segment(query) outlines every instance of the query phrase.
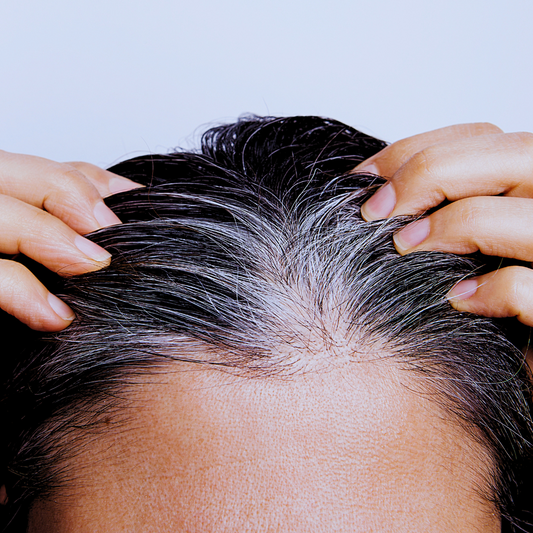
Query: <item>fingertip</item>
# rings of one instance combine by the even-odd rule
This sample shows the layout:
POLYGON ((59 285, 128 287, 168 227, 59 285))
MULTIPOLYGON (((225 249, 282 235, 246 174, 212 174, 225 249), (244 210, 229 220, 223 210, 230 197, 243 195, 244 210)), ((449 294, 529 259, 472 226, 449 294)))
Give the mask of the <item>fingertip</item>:
POLYGON ((56 296, 49 292, 47 298, 49 305, 56 315, 64 321, 69 323, 65 325, 65 326, 71 323, 75 319, 75 314, 70 307, 56 296))
POLYGON ((140 189, 144 188, 144 185, 128 179, 109 172, 113 177, 109 181, 109 192, 112 194, 118 194, 119 192, 123 192, 130 191, 134 189, 140 189))
POLYGON ((380 176, 380 172, 378 167, 375 162, 372 162, 366 161, 355 167, 354 171, 359 173, 363 173, 372 174, 378 176, 380 176))
POLYGON ((124 192, 138 188, 144 188, 144 185, 138 183, 123 177, 107 172, 112 176, 109 181, 109 190, 111 194, 116 194, 122 192, 124 192))
POLYGON ((426 217, 415 221, 407 225, 400 231, 394 235, 393 240, 395 246, 397 250, 401 255, 405 255, 409 251, 420 245, 428 238, 431 228, 429 218, 426 217))
POLYGON ((371 216, 367 211, 366 207, 366 203, 361 206, 360 211, 361 216, 365 222, 369 222, 373 221, 372 217, 371 216))
POLYGON ((479 282, 477 278, 471 278, 473 279, 462 280, 457 284, 447 293, 446 297, 450 304, 458 311, 467 311, 469 306, 467 300, 475 295, 479 286, 479 282))
POLYGON ((56 296, 48 292, 40 301, 33 301, 32 305, 21 306, 10 311, 16 318, 35 331, 46 332, 57 332, 62 330, 69 326, 75 318, 75 314, 70 307, 56 296))
POLYGON ((100 201, 95 206, 93 211, 94 217, 98 223, 100 228, 101 228, 122 223, 120 219, 116 216, 110 208, 106 206, 104 202, 100 201))
MULTIPOLYGON (((109 265, 111 260, 111 254, 106 250, 90 240, 84 237, 77 235, 74 240, 74 243, 77 249, 82 252, 85 256, 94 261, 100 263, 99 267, 102 268, 109 265)), ((91 269, 93 266, 91 264, 91 269)))
POLYGON ((392 183, 389 182, 382 187, 368 200, 361 206, 361 215, 365 221, 372 221, 387 218, 393 211, 396 205, 396 195, 392 183))

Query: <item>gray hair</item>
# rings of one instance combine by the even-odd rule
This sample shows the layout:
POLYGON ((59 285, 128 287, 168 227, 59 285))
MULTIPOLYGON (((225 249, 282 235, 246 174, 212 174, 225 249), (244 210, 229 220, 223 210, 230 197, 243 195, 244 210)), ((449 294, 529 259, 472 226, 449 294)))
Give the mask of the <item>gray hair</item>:
POLYGON ((63 332, 32 337, 24 354, 15 353, 2 395, 3 427, 10 427, 2 443, 11 514, 26 509, 36 497, 49 494, 69 478, 62 457, 78 453, 86 436, 102 431, 102 420, 111 413, 120 420, 125 406, 119 392, 141 372, 152 371, 160 362, 185 361, 264 378, 284 377, 312 370, 309 353, 327 354, 333 365, 340 350, 355 362, 374 357, 389 357, 423 377, 424 390, 457 419, 494 460, 489 498, 493 499, 509 528, 527 530, 525 470, 531 467, 533 432, 530 376, 506 322, 456 312, 444 297, 458 281, 494 267, 482 256, 463 257, 439 252, 420 252, 401 257, 394 248, 391 236, 414 218, 409 216, 368 223, 360 217, 360 206, 384 181, 376 176, 350 172, 355 165, 383 148, 385 144, 336 121, 314 117, 270 118, 253 117, 210 130, 204 135, 201 151, 142 157, 121 163, 110 170, 148 185, 107 199, 109 205, 126 224, 104 228, 89 237, 114 255, 109 268, 64 280, 53 278, 60 296, 75 310, 78 319, 63 332))

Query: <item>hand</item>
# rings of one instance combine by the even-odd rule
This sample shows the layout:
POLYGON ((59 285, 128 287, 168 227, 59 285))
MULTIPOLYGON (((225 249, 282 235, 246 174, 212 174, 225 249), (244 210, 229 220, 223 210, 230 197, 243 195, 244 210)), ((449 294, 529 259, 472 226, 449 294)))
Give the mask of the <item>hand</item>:
MULTIPOLYGON (((466 255, 480 250, 484 254, 517 259, 529 262, 533 261, 533 133, 518 133, 504 134, 498 127, 488 124, 471 124, 454 126, 407 138, 389 146, 357 167, 355 171, 366 171, 387 177, 389 181, 361 207, 364 220, 374 220, 399 215, 422 213, 448 199, 451 203, 407 226, 394 237, 395 246, 401 255, 421 250, 436 250, 466 255)), ((457 284, 448 295, 450 302, 456 309, 493 317, 515 316, 523 323, 533 327, 533 270, 527 267, 511 266, 457 284)))
MULTIPOLYGON (((109 265, 110 253, 80 235, 120 222, 117 216, 103 203, 102 198, 108 195, 142 186, 131 181, 86 163, 57 163, 46 159, 0 151, 0 253, 7 256, 21 253, 44 265, 51 270, 65 276, 96 270, 109 265)), ((0 308, 14 316, 32 328, 41 331, 58 331, 70 324, 74 317, 72 310, 44 287, 26 267, 12 260, 0 259, 0 308)))

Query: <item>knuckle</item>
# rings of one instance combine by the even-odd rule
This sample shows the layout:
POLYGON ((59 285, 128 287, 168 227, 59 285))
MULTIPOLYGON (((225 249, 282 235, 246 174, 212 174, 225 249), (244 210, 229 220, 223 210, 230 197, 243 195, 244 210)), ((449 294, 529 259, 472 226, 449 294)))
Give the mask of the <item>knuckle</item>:
POLYGON ((521 143, 528 151, 529 152, 533 151, 533 133, 527 132, 520 132, 516 134, 518 138, 521 143))
POLYGON ((26 216, 26 223, 22 227, 27 228, 30 230, 36 229, 42 231, 42 229, 48 227, 53 224, 57 219, 45 211, 40 209, 32 209, 27 211, 26 216))
POLYGON ((451 219, 456 221, 457 225, 459 225, 461 229, 461 233, 471 237, 476 234, 482 222, 486 212, 485 206, 480 198, 468 198, 459 200, 450 205, 449 209, 453 210, 451 219))
MULTIPOLYGON (((385 163, 385 166, 396 169, 407 162, 420 148, 418 144, 411 138, 407 138, 395 142, 384 149, 379 157, 380 161, 385 163)), ((392 177, 392 173, 387 177, 392 177)))
POLYGON ((43 210, 35 209, 30 209, 25 215, 25 219, 24 223, 19 225, 16 237, 17 243, 17 248, 24 253, 28 253, 28 246, 33 250, 42 249, 51 246, 52 238, 54 242, 53 246, 56 251, 59 244, 69 242, 68 234, 65 230, 67 229, 62 221, 43 210))
POLYGON ((475 129, 480 132, 483 133, 489 134, 493 133, 497 134, 498 133, 503 133, 503 130, 497 126, 491 123, 487 122, 480 122, 482 123, 478 123, 474 124, 475 129))
POLYGON ((1 270, 1 275, 2 279, 11 278, 21 277, 25 277, 30 273, 27 267, 15 261, 9 260, 0 260, 1 270))
POLYGON ((74 186, 85 185, 86 179, 84 175, 77 167, 70 164, 63 164, 62 173, 62 178, 65 182, 69 184, 73 184, 74 186))
POLYGON ((517 308, 524 299, 524 297, 533 291, 533 270, 520 266, 511 266, 505 268, 503 283, 507 297, 508 302, 512 305, 513 308, 517 308))
POLYGON ((68 165, 78 169, 84 168, 85 165, 87 165, 87 163, 80 161, 70 161, 63 164, 68 165))
POLYGON ((61 216, 66 213, 82 211, 86 209, 85 204, 88 202, 93 203, 102 198, 92 183, 86 178, 82 172, 75 167, 69 164, 61 164, 56 170, 54 182, 55 186, 50 189, 43 199, 43 205, 47 208, 52 205, 55 212, 61 216))
POLYGON ((22 284, 27 284, 29 279, 33 276, 27 267, 15 261, 9 260, 0 260, 0 285, 2 289, 1 292, 2 298, 7 298, 17 292, 20 292, 16 289, 22 284))
POLYGON ((439 160, 434 147, 430 146, 425 148, 418 152, 409 160, 408 164, 410 173, 414 173, 422 178, 423 181, 431 181, 438 176, 440 167, 439 160))
POLYGON ((392 144, 385 149, 387 155, 390 159, 402 161, 406 159, 413 154, 413 143, 411 139, 407 138, 398 141, 392 144))
POLYGON ((527 132, 517 132, 515 133, 507 134, 507 138, 509 139, 511 146, 515 149, 521 150, 529 155, 533 155, 533 133, 527 132))
POLYGON ((56 186, 55 189, 62 194, 66 194, 78 196, 81 195, 86 196, 92 192, 92 186, 81 171, 70 163, 58 163, 54 170, 54 181, 56 186))
POLYGON ((100 169, 94 165, 86 162, 74 161, 76 162, 69 162, 65 164, 71 167, 78 172, 79 176, 85 181, 86 181, 88 177, 96 173, 100 169))

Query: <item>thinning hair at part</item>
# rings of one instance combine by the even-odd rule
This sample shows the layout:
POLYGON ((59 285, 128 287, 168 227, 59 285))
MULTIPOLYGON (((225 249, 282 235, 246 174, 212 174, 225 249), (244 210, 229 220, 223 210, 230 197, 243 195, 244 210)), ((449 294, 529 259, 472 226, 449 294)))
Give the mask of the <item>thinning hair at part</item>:
MULTIPOLYGON (((445 295, 457 281, 487 270, 486 259, 425 251, 401 257, 394 249, 391 236, 413 218, 405 217, 367 223, 360 217, 360 207, 384 181, 376 176, 350 172, 357 164, 385 147, 384 143, 336 121, 314 117, 270 118, 251 117, 207 131, 199 151, 140 157, 116 165, 109 170, 147 185, 106 199, 108 204, 125 224, 106 228, 90 235, 91 239, 114 254, 109 268, 69 279, 49 278, 48 285, 75 310, 78 319, 62 333, 30 335, 23 351, 8 353, 2 397, 2 427, 9 429, 2 439, 3 479, 10 499, 5 511, 10 530, 21 526, 32 500, 50 495, 69 482, 64 457, 76 457, 89 436, 99 434, 109 416, 120 418, 126 409, 120 394, 138 375, 170 360, 191 362, 264 379, 297 379, 296 374, 307 371, 309 352, 315 349, 310 339, 319 339, 320 348, 335 354, 335 346, 357 346, 351 356, 354 363, 369 355, 391 358, 418 375, 426 393, 446 409, 487 452, 494 461, 487 497, 493 499, 508 531, 528 531, 526 471, 530 468, 533 437, 530 378, 521 353, 500 321, 457 312, 445 301, 445 295)), ((5 319, 4 338, 20 334, 8 331, 5 319)))

